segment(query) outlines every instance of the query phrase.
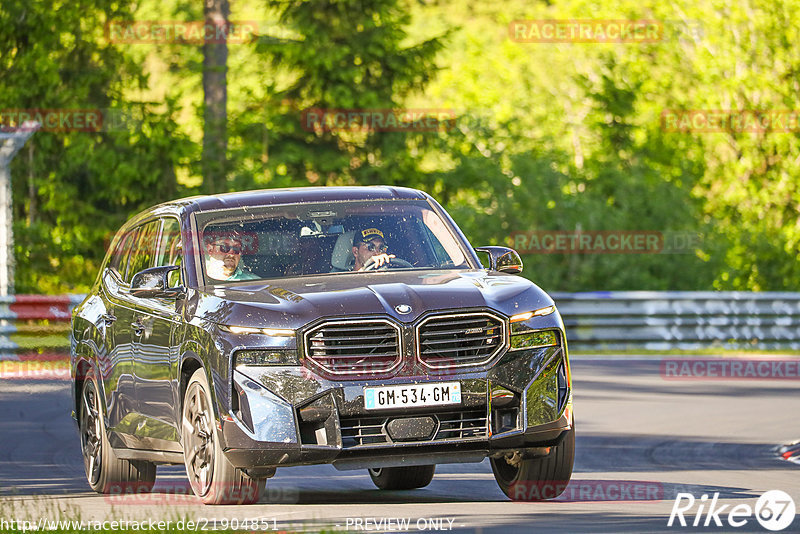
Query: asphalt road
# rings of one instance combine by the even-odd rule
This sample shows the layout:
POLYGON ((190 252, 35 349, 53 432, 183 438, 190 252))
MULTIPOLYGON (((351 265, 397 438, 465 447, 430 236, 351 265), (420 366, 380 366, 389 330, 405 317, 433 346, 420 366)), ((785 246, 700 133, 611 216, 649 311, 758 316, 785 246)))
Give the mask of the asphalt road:
POLYGON ((160 467, 155 493, 145 496, 102 496, 90 492, 85 482, 77 432, 69 414, 68 382, 0 380, 0 521, 48 518, 95 520, 194 520, 209 530, 248 520, 248 531, 255 519, 260 530, 317 530, 325 526, 344 532, 457 530, 471 532, 643 532, 662 531, 769 532, 752 515, 739 517, 747 522, 738 529, 727 523, 728 513, 737 504, 753 510, 760 496, 769 489, 787 492, 798 506, 798 516, 783 532, 800 532, 800 465, 780 459, 776 447, 800 439, 800 380, 666 380, 661 376, 658 357, 638 359, 575 357, 573 361, 576 423, 578 431, 575 473, 566 493, 556 501, 529 503, 509 502, 496 486, 488 463, 440 466, 432 483, 427 488, 408 492, 385 492, 375 489, 365 471, 340 472, 329 466, 286 468, 268 482, 267 504, 205 507, 186 494, 187 485, 182 467, 160 467), (667 526, 677 493, 691 493, 698 502, 684 513, 688 527, 667 526), (719 516, 724 527, 703 527, 713 493, 719 493, 717 508, 728 505, 719 516), (704 494, 708 496, 697 528, 691 527, 704 494))

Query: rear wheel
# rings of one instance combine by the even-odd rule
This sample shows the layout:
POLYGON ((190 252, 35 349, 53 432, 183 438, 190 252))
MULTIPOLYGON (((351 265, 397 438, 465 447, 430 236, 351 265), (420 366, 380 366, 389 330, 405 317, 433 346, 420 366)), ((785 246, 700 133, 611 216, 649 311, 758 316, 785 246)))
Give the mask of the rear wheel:
POLYGON ((116 494, 149 492, 153 488, 156 477, 156 466, 152 462, 137 460, 126 460, 117 458, 109 443, 106 430, 102 405, 96 379, 93 371, 89 370, 86 374, 81 393, 81 403, 79 409, 79 429, 81 441, 81 448, 87 479, 91 488, 98 493, 112 493, 116 494))
POLYGON ((491 465, 496 481, 504 493, 511 499, 517 501, 536 501, 556 498, 563 493, 571 477, 574 463, 575 437, 574 425, 558 446, 552 447, 549 455, 540 458, 524 459, 491 458, 491 465))
POLYGON ((265 485, 265 479, 253 479, 232 465, 223 454, 218 432, 215 424, 208 382, 203 369, 198 369, 192 376, 187 385, 183 408, 182 427, 182 439, 186 471, 194 493, 206 504, 248 504, 257 503, 265 485))
POLYGON ((370 476, 374 484, 379 488, 385 490, 406 490, 420 488, 427 486, 432 481, 435 470, 435 465, 424 465, 422 466, 394 467, 369 469, 370 476))

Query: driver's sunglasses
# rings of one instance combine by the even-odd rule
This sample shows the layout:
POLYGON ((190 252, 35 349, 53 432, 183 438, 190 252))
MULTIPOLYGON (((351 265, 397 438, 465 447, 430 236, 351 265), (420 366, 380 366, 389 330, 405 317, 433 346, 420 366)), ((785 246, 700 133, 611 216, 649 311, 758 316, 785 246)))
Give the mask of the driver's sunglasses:
POLYGON ((227 244, 223 243, 221 244, 215 244, 215 245, 221 253, 231 253, 239 256, 242 252, 241 246, 231 246, 227 244))
POLYGON ((371 252, 375 252, 376 251, 380 252, 384 252, 388 250, 388 247, 384 244, 383 243, 378 245, 376 245, 372 243, 367 243, 366 246, 367 250, 371 252))

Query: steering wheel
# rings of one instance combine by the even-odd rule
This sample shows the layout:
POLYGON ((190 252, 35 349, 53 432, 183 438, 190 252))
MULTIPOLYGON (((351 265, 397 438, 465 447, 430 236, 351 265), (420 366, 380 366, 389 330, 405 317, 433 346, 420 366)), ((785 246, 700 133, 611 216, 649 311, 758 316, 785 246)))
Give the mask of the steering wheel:
POLYGON ((394 258, 389 258, 389 262, 384 264, 379 267, 376 267, 377 264, 373 261, 374 256, 368 260, 368 262, 362 269, 362 271, 380 270, 384 270, 388 269, 391 265, 396 267, 413 268, 413 265, 409 262, 400 258, 392 257, 394 258))

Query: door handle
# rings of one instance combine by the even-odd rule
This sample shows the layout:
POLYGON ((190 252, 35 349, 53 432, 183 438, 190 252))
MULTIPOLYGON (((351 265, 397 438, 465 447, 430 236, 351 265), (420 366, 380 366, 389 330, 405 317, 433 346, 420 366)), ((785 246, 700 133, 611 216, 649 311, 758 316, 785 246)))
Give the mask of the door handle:
POLYGON ((110 326, 117 318, 112 313, 101 314, 101 318, 107 326, 110 326))
POLYGON ((138 321, 135 321, 131 323, 131 327, 133 328, 134 334, 138 336, 143 334, 145 329, 145 327, 142 323, 138 321))

